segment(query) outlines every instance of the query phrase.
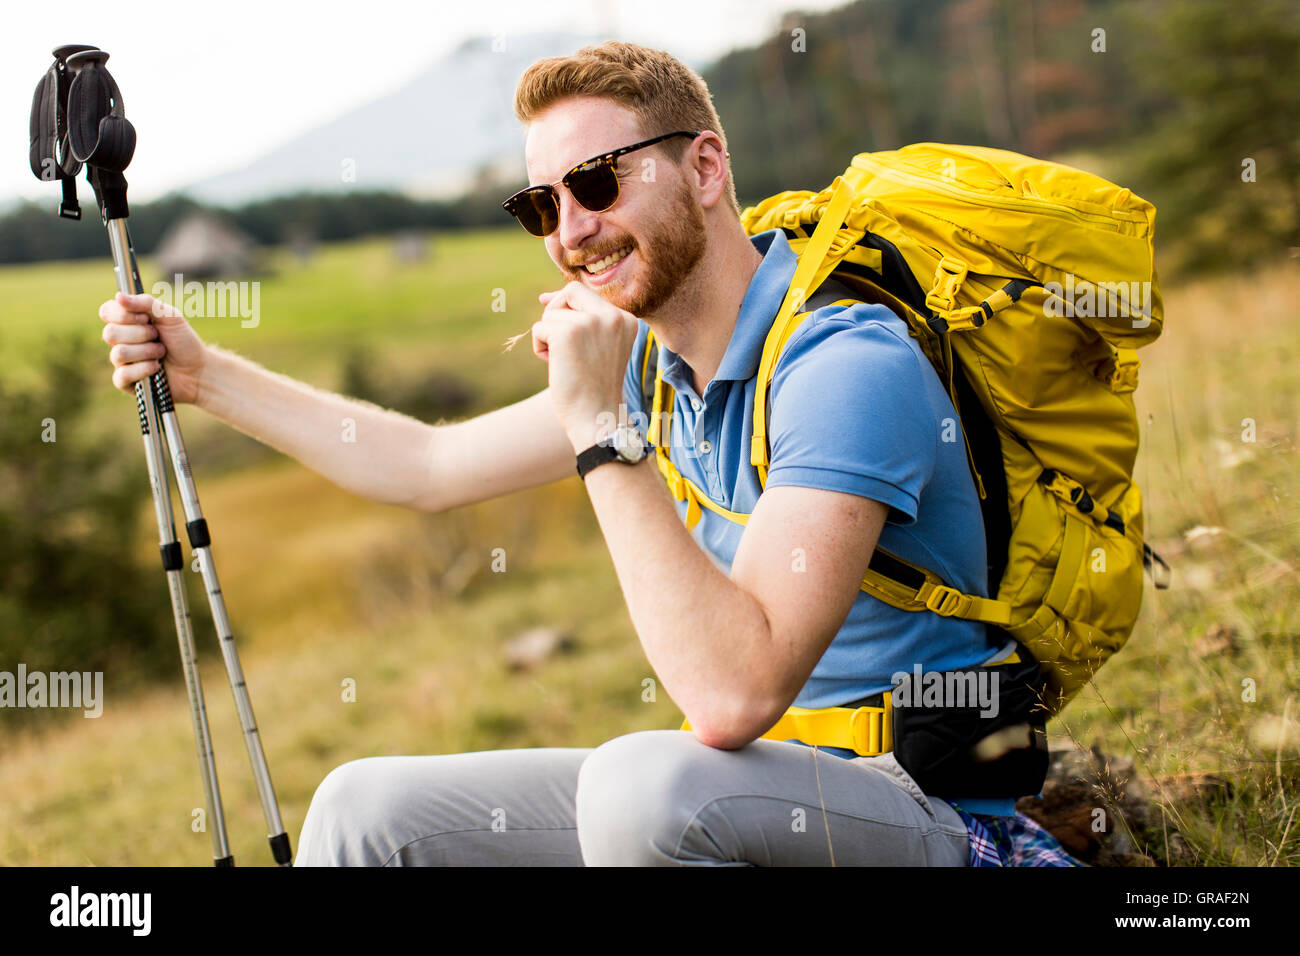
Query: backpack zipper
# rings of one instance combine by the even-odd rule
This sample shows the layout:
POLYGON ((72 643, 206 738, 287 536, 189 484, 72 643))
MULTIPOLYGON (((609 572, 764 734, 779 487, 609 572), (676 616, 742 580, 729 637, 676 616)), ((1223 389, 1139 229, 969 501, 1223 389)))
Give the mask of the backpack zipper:
POLYGON ((855 159, 868 167, 873 174, 900 184, 918 186, 948 193, 964 200, 1021 211, 1030 210, 1046 212, 1059 218, 1068 218, 1098 226, 1117 233, 1120 229, 1111 217, 1101 214, 1090 214, 1081 212, 1069 206, 1040 198, 1027 199, 999 197, 972 189, 963 188, 938 180, 880 165, 873 160, 860 156, 855 159))

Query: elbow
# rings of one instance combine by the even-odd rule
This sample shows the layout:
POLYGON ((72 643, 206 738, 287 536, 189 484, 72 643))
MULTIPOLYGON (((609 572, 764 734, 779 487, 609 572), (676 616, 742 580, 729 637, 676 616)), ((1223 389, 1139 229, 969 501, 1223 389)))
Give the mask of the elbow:
POLYGON ((450 510, 446 502, 442 500, 433 492, 426 492, 418 495, 405 502, 403 506, 411 510, 422 514, 437 515, 450 510))
POLYGON ((700 742, 712 748, 722 750, 733 750, 741 748, 756 739, 758 735, 751 735, 739 734, 723 725, 714 723, 706 723, 698 724, 692 720, 691 725, 691 731, 700 742))
POLYGON ((451 510, 451 506, 444 494, 440 493, 440 489, 432 486, 426 482, 423 487, 399 502, 391 502, 413 511, 424 514, 435 515, 451 510))
POLYGON ((420 458, 414 464, 413 473, 414 493, 401 502, 402 506, 420 513, 435 515, 452 509, 452 504, 446 493, 446 482, 441 480, 437 472, 437 465, 441 460, 440 437, 440 426, 426 425, 428 432, 420 458))
POLYGON ((785 711, 785 705, 771 700, 752 697, 743 697, 731 704, 715 700, 700 708, 697 716, 687 715, 692 731, 700 742, 715 749, 728 750, 740 749, 762 736, 773 727, 785 711))
POLYGON ((711 747, 724 750, 739 749, 761 737, 774 727, 797 696, 803 681, 796 682, 787 668, 753 670, 720 686, 696 687, 695 699, 683 701, 683 709, 698 740, 711 747))

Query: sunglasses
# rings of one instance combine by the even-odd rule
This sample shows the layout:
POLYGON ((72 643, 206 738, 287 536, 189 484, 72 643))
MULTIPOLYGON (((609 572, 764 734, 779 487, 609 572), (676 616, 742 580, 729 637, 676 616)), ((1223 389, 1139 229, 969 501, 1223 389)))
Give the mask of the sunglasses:
POLYGON ((561 184, 567 188, 577 202, 587 210, 595 212, 603 211, 613 206, 619 197, 619 183, 617 175, 617 161, 622 156, 677 136, 698 137, 699 131, 675 131, 615 150, 588 160, 574 167, 556 184, 546 184, 528 187, 516 193, 503 202, 503 207, 531 234, 538 237, 548 236, 558 228, 560 210, 559 195, 554 186, 561 184))

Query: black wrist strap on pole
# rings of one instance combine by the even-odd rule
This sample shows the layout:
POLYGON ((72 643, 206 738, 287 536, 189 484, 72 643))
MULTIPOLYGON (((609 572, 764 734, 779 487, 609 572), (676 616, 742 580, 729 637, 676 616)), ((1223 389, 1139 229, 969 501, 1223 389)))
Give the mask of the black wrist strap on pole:
POLYGON ((123 173, 133 157, 137 134, 126 116, 122 94, 105 65, 108 55, 94 46, 70 45, 54 50, 55 60, 36 87, 29 124, 29 163, 34 175, 42 181, 60 180, 63 196, 58 215, 66 218, 81 219, 75 180, 84 164, 104 221, 129 216, 126 181, 123 173))
POLYGON ((63 218, 80 219, 81 213, 77 197, 75 179, 83 164, 73 156, 68 143, 68 125, 66 111, 69 89, 74 79, 66 65, 66 58, 77 53, 93 51, 95 47, 80 45, 59 47, 54 53, 55 59, 35 89, 29 123, 29 163, 34 176, 45 182, 60 181, 62 188, 62 200, 58 213, 63 218))
POLYGON ((77 72, 69 87, 66 110, 68 145, 74 159, 93 168, 121 173, 129 166, 136 144, 136 133, 131 123, 126 119, 123 99, 119 88, 104 64, 108 57, 102 50, 76 52, 66 60, 77 72))

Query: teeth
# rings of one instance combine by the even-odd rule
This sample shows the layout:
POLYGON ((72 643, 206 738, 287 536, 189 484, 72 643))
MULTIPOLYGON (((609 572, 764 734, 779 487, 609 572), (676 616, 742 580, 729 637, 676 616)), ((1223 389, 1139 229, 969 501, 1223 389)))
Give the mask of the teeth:
POLYGON ((626 247, 596 262, 585 265, 586 270, 591 274, 597 275, 603 272, 628 255, 632 251, 632 247, 626 247))

